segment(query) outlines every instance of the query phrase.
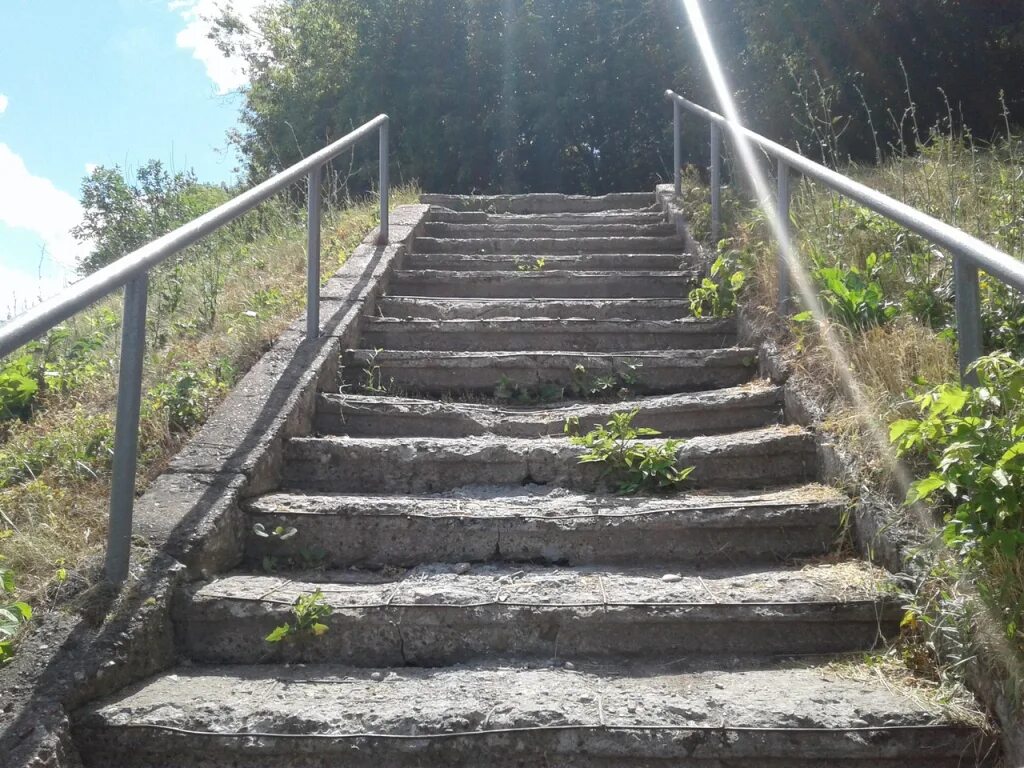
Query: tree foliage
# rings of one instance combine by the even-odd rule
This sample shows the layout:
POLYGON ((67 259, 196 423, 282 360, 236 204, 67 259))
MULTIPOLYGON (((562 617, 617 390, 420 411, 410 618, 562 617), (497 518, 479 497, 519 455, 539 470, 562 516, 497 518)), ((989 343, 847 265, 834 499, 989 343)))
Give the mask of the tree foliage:
POLYGON ((220 187, 199 183, 193 171, 170 173, 159 160, 150 160, 140 167, 132 178, 118 166, 96 168, 83 180, 81 198, 84 214, 82 222, 71 231, 79 241, 93 243, 92 251, 79 266, 81 272, 89 274, 209 210, 227 199, 227 193, 220 187))
MULTIPOLYGON (((382 111, 393 115, 394 172, 433 191, 563 191, 598 193, 615 189, 643 189, 671 174, 670 110, 660 95, 667 86, 715 105, 681 2, 657 0, 286 0, 267 9, 252 30, 236 17, 222 17, 214 35, 223 48, 246 55, 251 75, 238 142, 253 179, 278 171, 382 111)), ((1012 95, 1010 109, 1021 108, 1024 74, 1019 65, 1024 48, 1024 5, 1012 2, 975 3, 958 0, 735 0, 703 3, 711 31, 746 116, 756 128, 788 141, 821 142, 823 133, 843 134, 842 153, 870 158, 876 141, 866 114, 871 112, 879 146, 913 144, 915 117, 920 133, 946 112, 947 95, 955 115, 985 138, 1001 127, 1000 89, 1012 95), (909 113, 908 82, 916 111, 909 113)), ((375 179, 375 149, 367 146, 333 169, 350 189, 366 191, 375 179)), ((685 143, 700 160, 706 144, 706 126, 688 120, 685 143)))

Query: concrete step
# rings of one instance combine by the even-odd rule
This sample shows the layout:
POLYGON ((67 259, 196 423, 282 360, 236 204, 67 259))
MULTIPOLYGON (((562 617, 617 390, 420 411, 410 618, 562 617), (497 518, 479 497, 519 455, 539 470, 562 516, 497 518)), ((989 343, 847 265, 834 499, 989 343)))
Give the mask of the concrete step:
POLYGON ((408 254, 403 261, 403 269, 411 270, 488 271, 508 271, 538 273, 549 271, 599 271, 608 272, 631 271, 670 271, 693 270, 693 258, 686 254, 676 252, 651 254, 641 253, 554 254, 539 255, 415 253, 408 254))
POLYGON ((838 538, 849 499, 824 486, 807 485, 761 492, 685 492, 668 497, 624 497, 574 493, 535 486, 480 488, 444 495, 397 496, 273 494, 250 500, 246 509, 252 524, 261 523, 266 531, 295 528, 297 533, 285 540, 258 537, 251 528, 246 543, 246 562, 253 568, 267 563, 282 566, 310 561, 327 568, 412 566, 434 562, 458 563, 500 560, 574 565, 643 563, 676 568, 688 564, 738 564, 767 563, 826 554, 838 538))
POLYGON ((609 394, 614 394, 622 387, 639 396, 714 389, 741 385, 751 380, 757 370, 757 352, 750 347, 714 350, 670 350, 657 352, 601 353, 545 352, 443 352, 372 350, 350 350, 343 355, 342 378, 345 386, 359 390, 371 385, 394 394, 402 393, 441 396, 476 395, 493 396, 498 385, 515 386, 527 395, 545 399, 550 395, 559 396, 558 389, 570 393, 583 379, 587 382, 610 381, 609 394))
POLYGON ((609 210, 586 213, 514 214, 498 214, 481 211, 456 211, 440 207, 434 207, 429 211, 428 224, 487 225, 534 225, 562 227, 620 225, 656 225, 668 223, 668 219, 662 211, 654 209, 646 210, 609 210))
POLYGON ((661 253, 682 254, 685 249, 682 239, 675 236, 665 237, 606 237, 552 238, 527 237, 517 238, 436 238, 419 236, 415 239, 412 249, 415 254, 494 254, 535 255, 623 253, 637 253, 648 254, 661 253))
POLYGON ((854 660, 841 671, 830 666, 787 663, 730 668, 682 671, 670 666, 599 666, 532 668, 499 660, 485 666, 364 669, 333 665, 178 667, 75 714, 73 728, 88 768, 327 768, 425 768, 522 768, 526 766, 569 768, 653 768, 657 766, 785 768, 960 768, 993 764, 984 757, 995 740, 975 727, 958 724, 903 684, 890 684, 854 660))
POLYGON ((390 281, 388 295, 480 298, 685 298, 701 277, 697 271, 666 272, 662 271, 579 271, 545 269, 540 271, 461 271, 457 273, 447 270, 397 270, 390 281))
POLYGON ((510 318, 545 318, 605 320, 619 319, 636 320, 678 320, 689 316, 689 301, 685 299, 525 299, 463 299, 393 296, 381 298, 376 309, 381 316, 403 318, 438 320, 476 320, 510 318))
POLYGON ((453 223, 434 221, 426 223, 422 234, 427 237, 440 238, 527 238, 532 237, 555 238, 606 237, 674 237, 677 233, 674 225, 662 219, 656 222, 630 223, 552 224, 530 222, 480 223, 453 223))
POLYGON ((730 347, 737 343, 736 322, 732 320, 690 318, 676 321, 659 321, 518 319, 504 320, 413 320, 370 317, 366 322, 360 342, 368 347, 390 350, 425 350, 477 352, 486 351, 518 351, 527 352, 549 350, 588 352, 655 351, 666 349, 714 349, 730 347))
MULTIPOLYGON (((539 484, 585 491, 603 490, 606 484, 599 464, 578 461, 586 451, 563 438, 524 439, 489 437, 457 438, 410 438, 402 440, 329 436, 292 439, 286 444, 282 483, 285 489, 319 492, 362 493, 430 493, 477 485, 518 485, 539 484)), ((696 437, 686 441, 677 451, 678 466, 693 466, 690 488, 756 488, 806 482, 817 476, 816 445, 812 434, 797 427, 772 427, 724 435, 696 437)))
POLYGON ((885 579, 883 573, 857 561, 828 565, 727 568, 677 572, 639 568, 553 567, 522 565, 424 565, 396 575, 364 571, 323 572, 310 579, 300 574, 227 576, 183 593, 178 622, 185 654, 200 663, 337 663, 355 666, 439 666, 486 660, 489 655, 513 656, 522 660, 617 661, 750 655, 759 657, 865 651, 897 633, 903 612, 897 600, 879 598, 885 579), (265 639, 276 627, 290 623, 296 600, 319 590, 334 613, 323 621, 330 629, 320 637, 270 644, 265 639))
POLYGON ((539 193, 516 195, 472 196, 437 194, 421 194, 421 202, 426 205, 437 206, 456 211, 478 211, 495 214, 597 213, 610 211, 646 209, 653 210, 656 203, 654 194, 648 192, 616 193, 601 196, 586 196, 551 193, 539 193))
POLYGON ((318 396, 315 429, 319 434, 344 434, 355 437, 469 437, 489 434, 521 438, 562 435, 566 418, 576 418, 583 432, 607 421, 613 412, 638 410, 634 425, 658 429, 665 437, 684 437, 749 429, 779 423, 782 416, 782 390, 763 381, 751 385, 691 394, 679 394, 606 403, 575 403, 556 407, 518 408, 384 396, 324 393, 318 396))

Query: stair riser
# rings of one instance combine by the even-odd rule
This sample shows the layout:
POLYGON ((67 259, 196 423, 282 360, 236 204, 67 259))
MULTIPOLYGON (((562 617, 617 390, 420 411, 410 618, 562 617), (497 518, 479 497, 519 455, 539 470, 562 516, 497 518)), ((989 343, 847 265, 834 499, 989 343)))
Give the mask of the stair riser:
POLYGON ((478 327, 466 326, 462 329, 452 329, 439 326, 419 328, 409 325, 372 323, 363 333, 361 343, 370 348, 390 350, 467 352, 510 351, 530 352, 552 350, 576 352, 597 352, 656 351, 666 349, 720 349, 735 346, 738 337, 726 326, 726 332, 716 331, 716 326, 668 328, 663 327, 632 330, 569 329, 553 321, 548 328, 524 328, 522 323, 506 326, 478 327))
POLYGON ((683 254, 684 242, 676 237, 620 237, 578 238, 506 238, 448 239, 417 237, 412 248, 413 252, 420 254, 543 254, 656 253, 683 254))
POLYGON ((409 357, 383 352, 374 356, 363 353, 345 353, 342 378, 346 386, 356 391, 365 386, 371 372, 377 385, 407 393, 418 393, 434 396, 465 394, 493 396, 497 386, 505 379, 521 386, 555 385, 569 391, 578 382, 577 365, 585 365, 587 377, 629 376, 629 391, 640 396, 732 387, 748 382, 756 372, 756 360, 753 350, 741 350, 735 352, 711 353, 705 359, 665 357, 664 361, 627 355, 618 358, 594 357, 585 354, 511 355, 486 359, 474 358, 433 358, 428 355, 409 357))
POLYGON ((386 297, 378 302, 378 314, 387 317, 439 320, 479 320, 514 317, 521 318, 575 318, 595 320, 627 319, 641 321, 679 320, 689 315, 689 302, 685 299, 662 299, 639 301, 630 299, 610 300, 584 300, 570 301, 553 299, 549 300, 512 299, 508 300, 471 300, 386 297))
POLYGON ((183 647, 194 662, 223 664, 280 663, 338 663, 353 666, 376 667, 413 665, 429 667, 478 662, 489 657, 504 656, 536 660, 556 659, 577 661, 644 660, 751 655, 757 656, 867 651, 898 630, 899 611, 873 604, 754 606, 616 607, 551 608, 498 605, 474 607, 399 606, 337 609, 326 621, 330 628, 323 636, 271 645, 263 638, 292 617, 290 607, 220 600, 195 603, 185 610, 183 647))
POLYGON ((429 214, 429 224, 473 225, 477 226, 492 225, 501 226, 505 225, 526 226, 536 225, 565 227, 618 226, 648 226, 666 224, 665 214, 654 211, 610 211, 590 213, 520 214, 490 214, 480 211, 455 212, 436 209, 429 214))
POLYGON ((542 238, 557 239, 564 238, 639 237, 674 237, 676 233, 675 226, 664 222, 636 224, 626 223, 567 225, 528 223, 488 224, 466 224, 430 222, 424 226, 423 235, 427 237, 464 239, 469 238, 542 238))
POLYGON ((800 507, 733 513, 719 511, 699 520, 668 514, 628 517, 556 520, 473 517, 420 517, 397 514, 375 515, 362 509, 331 515, 250 512, 250 519, 273 531, 277 526, 296 527, 297 535, 283 542, 248 536, 246 561, 259 570, 268 556, 280 564, 315 553, 325 568, 412 566, 424 564, 505 561, 568 565, 628 565, 640 562, 678 567, 683 564, 716 565, 739 563, 767 563, 828 553, 839 533, 842 511, 836 507, 800 507))
POLYGON ((601 271, 663 271, 670 272, 690 269, 693 261, 691 257, 678 253, 612 253, 530 256, 525 255, 440 253, 434 254, 408 254, 404 259, 402 268, 409 270, 446 270, 455 272, 468 271, 534 273, 555 270, 601 271), (539 265, 539 259, 543 259, 543 264, 539 265))
POLYGON ((735 768, 963 768, 967 765, 994 766, 995 759, 973 762, 974 753, 985 754, 986 743, 976 743, 977 733, 968 728, 898 729, 851 733, 841 731, 803 732, 740 730, 716 727, 688 730, 648 730, 595 726, 591 727, 510 731, 502 729, 488 734, 441 738, 305 738, 297 734, 279 737, 220 737, 147 729, 124 729, 96 724, 80 725, 75 732, 88 768, 336 768, 426 768, 434 765, 449 768, 524 768, 735 768))
MULTIPOLYGON (((482 415, 475 412, 459 411, 438 402, 412 406, 404 403, 394 406, 384 401, 377 403, 361 403, 352 398, 320 396, 314 429, 320 434, 344 434, 355 437, 424 437, 455 438, 494 434, 507 437, 528 438, 543 436, 557 437, 562 434, 566 416, 577 416, 582 432, 607 421, 613 411, 636 407, 633 403, 547 412, 538 415, 533 412, 516 410, 482 415)), ((633 422, 635 426, 658 429, 665 437, 686 437, 756 428, 778 423, 781 419, 781 404, 773 393, 749 401, 736 399, 717 404, 703 403, 689 407, 666 405, 662 407, 645 407, 638 401, 640 410, 633 422)))
MULTIPOLYGON (((473 485, 554 485, 587 492, 605 488, 600 465, 579 463, 584 450, 559 441, 545 441, 546 445, 531 446, 535 441, 505 442, 478 440, 453 446, 444 443, 368 441, 311 438, 291 441, 286 447, 283 481, 286 488, 324 492, 391 493, 431 493, 473 485)), ((725 443, 705 456, 689 442, 680 449, 680 465, 695 467, 689 483, 698 488, 750 488, 806 482, 815 476, 816 454, 812 437, 797 433, 750 444, 732 445, 725 443)))
POLYGON ((686 297, 697 281, 696 275, 691 273, 621 273, 575 274, 555 271, 527 272, 471 272, 456 275, 445 271, 403 271, 397 271, 390 285, 389 295, 473 298, 525 298, 541 299, 550 298, 625 299, 658 298, 680 299, 686 297))
POLYGON ((517 214, 600 213, 610 211, 651 210, 656 202, 654 195, 646 192, 631 193, 615 193, 597 197, 543 193, 522 195, 467 196, 459 195, 425 194, 420 197, 423 204, 442 207, 455 211, 480 211, 493 214, 517 214))

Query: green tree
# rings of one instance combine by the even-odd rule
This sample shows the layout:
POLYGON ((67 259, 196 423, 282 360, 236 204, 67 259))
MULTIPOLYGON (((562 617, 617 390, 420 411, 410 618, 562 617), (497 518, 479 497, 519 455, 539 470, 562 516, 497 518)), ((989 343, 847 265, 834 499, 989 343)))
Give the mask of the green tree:
POLYGON ((139 168, 132 178, 118 166, 96 168, 83 180, 81 198, 84 214, 83 221, 71 231, 80 241, 92 243, 93 250, 78 267, 82 273, 89 274, 209 210, 225 200, 228 194, 220 187, 200 184, 192 171, 170 173, 159 160, 150 160, 139 168))

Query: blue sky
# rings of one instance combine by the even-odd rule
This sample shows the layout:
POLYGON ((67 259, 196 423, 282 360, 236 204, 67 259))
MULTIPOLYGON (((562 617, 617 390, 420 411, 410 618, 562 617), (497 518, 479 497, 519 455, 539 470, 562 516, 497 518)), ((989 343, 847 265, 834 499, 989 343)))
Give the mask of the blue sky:
MULTIPOLYGON (((206 38, 207 18, 222 0, 0 0, 0 275, 0 319, 59 289, 74 276, 74 262, 89 248, 76 242, 67 231, 82 217, 78 202, 82 178, 94 164, 134 167, 154 157, 180 170, 193 168, 201 180, 215 182, 233 180, 239 160, 229 146, 225 133, 236 124, 242 96, 236 90, 246 82, 237 62, 226 61, 206 38)), ((261 0, 233 0, 243 12, 261 0)))

